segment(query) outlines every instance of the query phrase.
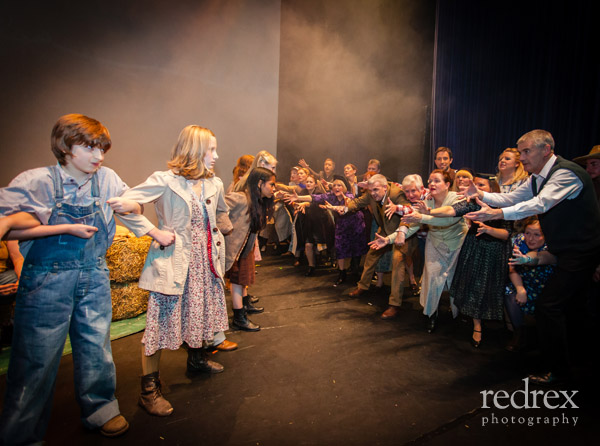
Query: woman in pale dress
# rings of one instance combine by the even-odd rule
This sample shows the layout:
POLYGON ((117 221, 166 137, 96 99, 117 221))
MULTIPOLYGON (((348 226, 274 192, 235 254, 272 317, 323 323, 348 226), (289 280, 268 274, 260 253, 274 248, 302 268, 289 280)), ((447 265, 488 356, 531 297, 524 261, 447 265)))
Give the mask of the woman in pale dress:
MULTIPOLYGON (((437 208, 454 204, 460 200, 456 192, 449 191, 451 184, 450 174, 437 168, 430 175, 428 183, 429 191, 429 198, 416 207, 422 212, 416 211, 404 216, 402 222, 410 224, 427 224, 429 228, 425 249, 425 260, 420 297, 420 302, 424 309, 424 314, 428 316, 427 327, 428 332, 432 333, 436 327, 439 303, 442 293, 450 288, 461 248, 468 229, 463 217, 436 218, 426 214, 428 208, 437 208)), ((451 299, 453 317, 457 316, 458 310, 451 299)))

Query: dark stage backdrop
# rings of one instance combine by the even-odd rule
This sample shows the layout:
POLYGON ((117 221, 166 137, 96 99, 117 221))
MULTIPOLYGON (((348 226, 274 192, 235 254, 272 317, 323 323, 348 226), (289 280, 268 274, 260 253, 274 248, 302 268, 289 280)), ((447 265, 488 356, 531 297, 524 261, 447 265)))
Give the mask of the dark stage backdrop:
POLYGON ((85 0, 1 1, 0 8, 0 156, 0 186, 5 186, 19 171, 56 162, 49 149, 51 128, 59 116, 74 112, 86 114, 102 121, 111 132, 113 147, 107 155, 105 164, 113 168, 132 186, 140 182, 156 170, 164 170, 171 149, 181 129, 188 124, 198 124, 212 129, 217 135, 220 157, 215 170, 228 186, 234 163, 240 155, 266 149, 276 152, 279 55, 280 0, 274 0, 85 0))
POLYGON ((600 43, 598 35, 597 1, 538 0, 493 2, 476 0, 440 0, 438 4, 432 130, 432 152, 439 146, 449 146, 454 152, 454 167, 469 166, 483 172, 495 172, 498 156, 505 147, 515 147, 516 140, 527 131, 539 128, 551 131, 556 141, 556 153, 569 159, 589 152, 592 146, 600 143, 600 43))
POLYGON ((419 0, 345 0, 281 0, 281 41, 278 139, 279 177, 287 181, 290 168, 302 157, 317 171, 322 169, 324 158, 331 157, 336 163, 336 171, 342 174, 343 164, 350 163, 357 165, 360 173, 365 172, 368 159, 376 158, 382 161, 382 174, 399 181, 405 174, 428 171, 428 135, 427 126, 431 99, 435 2, 419 0))

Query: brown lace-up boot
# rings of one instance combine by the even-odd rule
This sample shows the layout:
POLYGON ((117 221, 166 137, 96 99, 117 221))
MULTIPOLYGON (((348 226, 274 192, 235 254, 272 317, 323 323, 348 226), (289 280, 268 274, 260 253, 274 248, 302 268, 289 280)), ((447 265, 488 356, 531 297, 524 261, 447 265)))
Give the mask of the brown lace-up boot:
POLYGON ((173 412, 173 408, 169 402, 162 396, 161 389, 161 383, 159 377, 159 371, 142 376, 141 381, 141 390, 142 390, 138 404, 145 409, 149 414, 157 416, 168 416, 173 412))

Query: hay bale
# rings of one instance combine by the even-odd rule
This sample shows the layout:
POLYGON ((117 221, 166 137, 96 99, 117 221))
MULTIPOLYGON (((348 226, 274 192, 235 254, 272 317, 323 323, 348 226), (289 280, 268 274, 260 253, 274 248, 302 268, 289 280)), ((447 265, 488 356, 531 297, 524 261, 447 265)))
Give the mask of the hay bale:
POLYGON ((126 238, 116 239, 108 249, 106 258, 108 267, 110 272, 110 278, 111 282, 120 283, 125 283, 139 280, 149 247, 153 239, 147 235, 140 238, 126 238))
POLYGON ((117 283, 111 281, 111 286, 112 308, 113 313, 112 318, 113 321, 132 318, 144 313, 147 309, 149 291, 138 288, 137 281, 126 283, 117 283))

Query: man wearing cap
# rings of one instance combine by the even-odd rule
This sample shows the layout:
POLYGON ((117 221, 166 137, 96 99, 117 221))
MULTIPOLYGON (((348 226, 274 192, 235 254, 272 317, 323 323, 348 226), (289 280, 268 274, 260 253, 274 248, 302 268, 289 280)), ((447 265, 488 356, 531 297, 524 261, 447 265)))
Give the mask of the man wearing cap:
MULTIPOLYGON (((557 265, 536 304, 536 320, 545 367, 544 373, 530 376, 530 382, 540 384, 551 384, 566 378, 569 373, 569 359, 567 341, 566 311, 571 299, 584 296, 584 289, 600 260, 600 210, 597 203, 591 178, 581 166, 554 154, 554 140, 551 134, 544 130, 533 130, 522 136, 517 142, 521 160, 526 170, 532 174, 527 181, 512 192, 505 194, 479 192, 472 183, 464 193, 467 198, 477 198, 482 207, 480 211, 470 213, 464 216, 477 222, 497 219, 516 220, 537 214, 548 245, 548 250, 557 257, 557 265)), ((529 263, 538 259, 528 258, 529 263)))
POLYGON ((593 182, 598 204, 600 207, 600 144, 593 147, 588 155, 575 158, 573 161, 583 166, 591 177, 593 182))

